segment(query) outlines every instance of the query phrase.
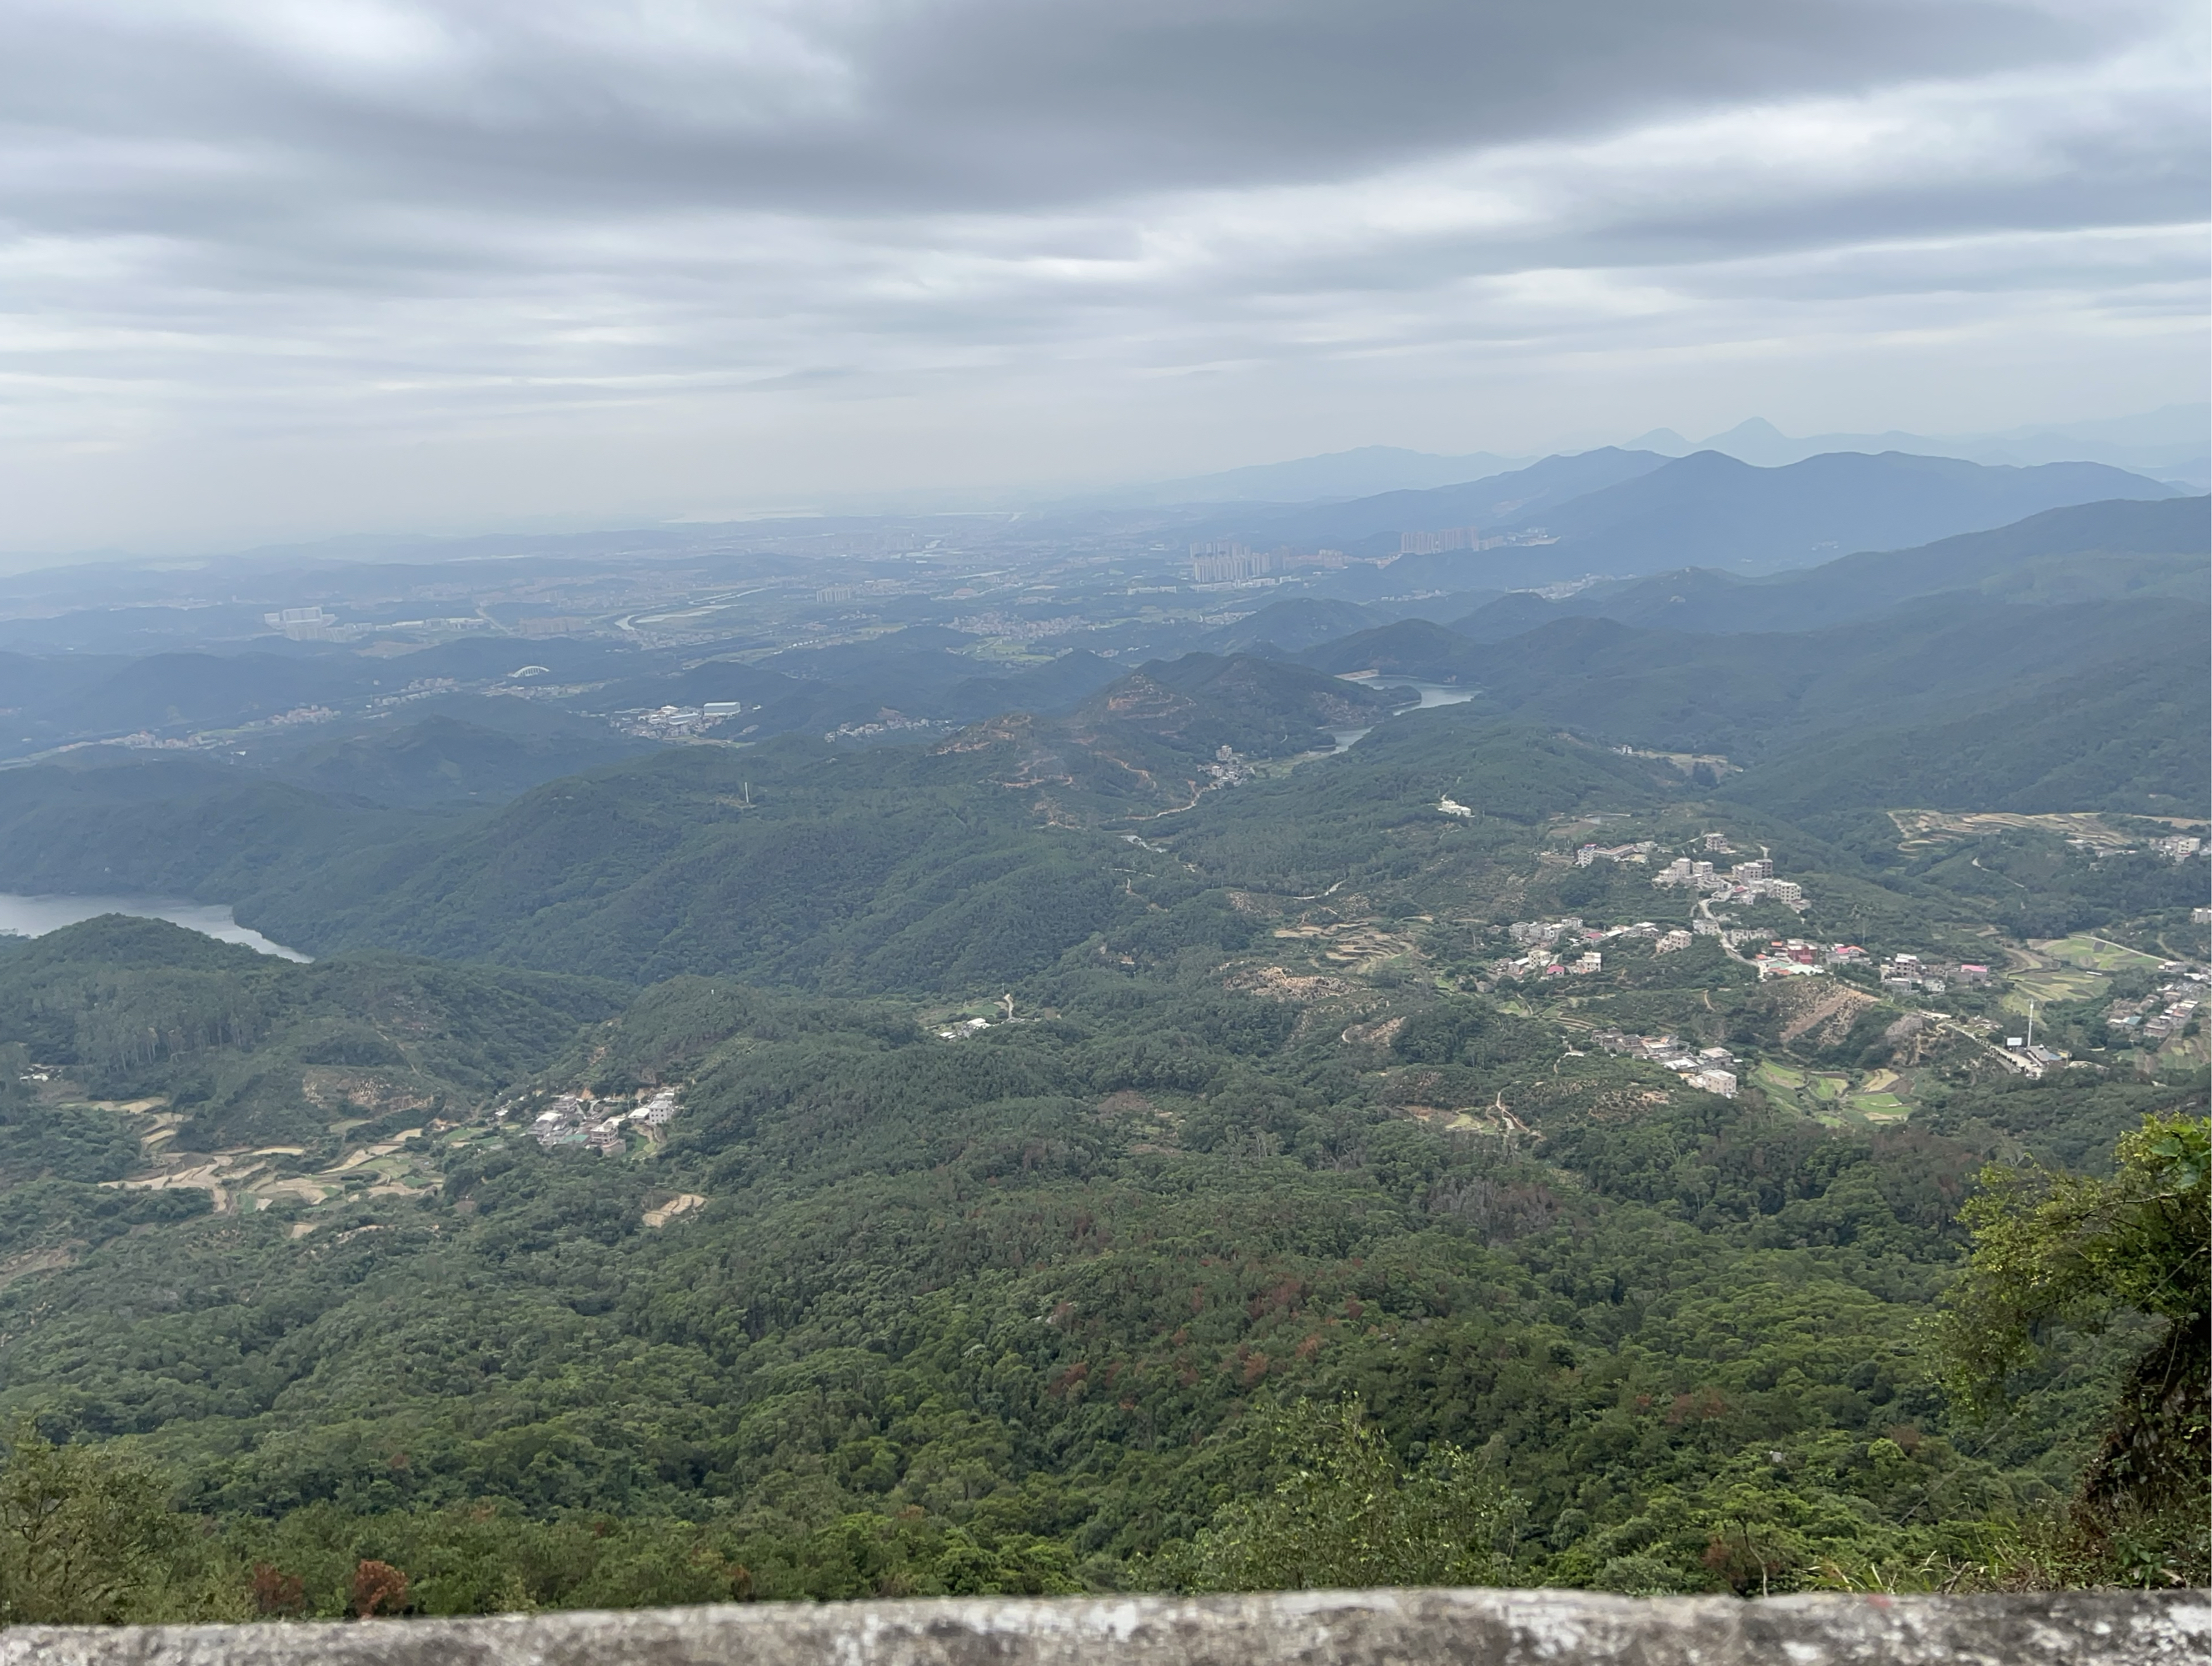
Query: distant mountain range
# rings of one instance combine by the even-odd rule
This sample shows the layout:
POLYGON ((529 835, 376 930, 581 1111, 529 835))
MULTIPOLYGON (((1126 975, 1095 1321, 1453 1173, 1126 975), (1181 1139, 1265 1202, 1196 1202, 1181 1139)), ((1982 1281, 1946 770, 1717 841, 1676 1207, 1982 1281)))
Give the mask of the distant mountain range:
MULTIPOLYGON (((1694 441, 1670 428, 1656 428, 1609 450, 1680 458, 1711 450, 1763 468, 1783 467, 1826 453, 1902 453, 2021 468, 2067 461, 2100 463, 2198 489, 2212 485, 2212 405, 2175 404, 2128 417, 2028 426, 1995 433, 1932 436, 1900 429, 1790 436, 1761 416, 1694 441)), ((1061 509, 1262 502, 1308 504, 1468 483, 1527 468, 1538 459, 1480 452, 1448 455, 1379 445, 1084 494, 1052 507, 1061 509)))
MULTIPOLYGON (((1753 417, 1723 432, 1693 441, 1671 428, 1656 428, 1609 449, 1678 459, 1711 450, 1763 468, 1781 467, 1826 453, 1902 453, 2022 468, 2061 462, 2094 462, 2200 489, 2212 483, 2212 405, 2176 404, 2123 418, 2028 426, 1995 433, 1932 436, 1899 429, 1791 436, 1762 417, 1753 417)), ((1291 505, 1345 500, 1485 480, 1528 466, 1538 459, 1479 452, 1454 455, 1378 445, 1087 494, 1054 508, 1067 508, 1272 502, 1291 505)))
POLYGON ((2208 465, 2208 429, 2212 429, 2212 407, 2201 404, 2172 405, 2125 418, 2026 427, 1990 434, 1931 437, 1900 430, 1790 436, 1761 417, 1748 420, 1727 431, 1693 443, 1670 429, 1656 429, 1628 442, 1628 447, 1681 457, 1700 450, 1718 451, 1759 466, 1778 467, 1827 452, 1902 452, 2019 467, 2066 461, 2100 462, 2198 488, 2212 483, 2212 465, 2208 465))
POLYGON ((1544 586, 1598 574, 1619 578, 1695 565, 1754 573, 1808 566, 1855 550, 1905 548, 2006 524, 2046 509, 2110 499, 2153 500, 2184 496, 2184 489, 2095 463, 1997 467, 1905 453, 1832 453, 1778 468, 1759 468, 1711 451, 1677 459, 1611 448, 1544 461, 1477 483, 1374 497, 1218 523, 1220 532, 1240 532, 1255 545, 1334 546, 1359 556, 1395 555, 1403 532, 1467 526, 1507 535, 1542 532, 1549 542, 1403 556, 1382 571, 1356 570, 1324 587, 1347 599, 1544 586))

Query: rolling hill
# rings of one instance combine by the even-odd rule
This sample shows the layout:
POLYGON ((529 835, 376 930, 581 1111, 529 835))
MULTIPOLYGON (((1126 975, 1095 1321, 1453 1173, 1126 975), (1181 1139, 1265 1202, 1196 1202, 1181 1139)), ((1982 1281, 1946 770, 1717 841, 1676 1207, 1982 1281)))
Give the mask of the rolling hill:
POLYGON ((544 781, 647 751, 648 744, 573 721, 558 733, 526 735, 473 724, 441 714, 387 732, 352 735, 313 745, 287 759, 275 772, 280 778, 337 797, 356 797, 385 806, 416 806, 462 800, 495 802, 508 799, 544 781))
POLYGON ((1881 728, 1797 749, 1730 783, 1730 797, 1819 827, 1847 806, 1877 806, 2033 814, 2100 809, 2154 816, 2203 817, 2212 809, 2212 777, 2203 739, 2212 727, 2212 700, 2202 658, 2154 651, 2159 644, 2147 641, 2145 654, 1996 701, 1966 716, 1881 728))
POLYGON ((2002 700, 2027 699, 2066 679, 2124 680, 2135 666, 2158 663, 2195 674, 2206 669, 2208 613, 2202 603, 2120 599, 2053 607, 2000 603, 1956 594, 1928 599, 1875 618, 1806 632, 1720 635, 1641 629, 1599 617, 1562 617, 1503 641, 1482 642, 1425 622, 1407 621, 1327 644, 1304 657, 1310 665, 1339 673, 1362 668, 1478 688, 1483 709, 1559 723, 1595 740, 1686 752, 1721 752, 1740 761, 1775 757, 1819 735, 1931 721, 2002 700))
POLYGON ((1453 629, 1483 641, 1502 641, 1560 617, 1601 617, 1632 624, 1711 634, 1756 630, 1801 630, 1873 617, 1915 598, 1968 589, 1994 598, 2047 603, 2157 594, 2211 601, 2205 557, 2212 544, 2212 516, 2203 496, 2110 501, 2051 510, 1992 531, 1964 534, 1913 549, 1854 554, 1809 569, 1751 579, 1710 568, 1688 569, 1628 583, 1601 586, 1555 601, 1528 591, 1504 597, 1452 623, 1453 629))

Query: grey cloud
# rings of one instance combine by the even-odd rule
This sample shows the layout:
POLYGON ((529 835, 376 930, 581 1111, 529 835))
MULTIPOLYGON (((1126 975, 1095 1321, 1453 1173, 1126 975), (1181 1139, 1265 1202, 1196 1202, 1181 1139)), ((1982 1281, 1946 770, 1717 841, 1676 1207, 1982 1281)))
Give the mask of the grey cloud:
POLYGON ((79 0, 66 6, 19 8, 0 91, 17 136, 46 142, 50 186, 18 179, 63 223, 202 226, 210 215, 240 234, 331 192, 350 198, 597 212, 678 204, 821 213, 1025 209, 1151 191, 1346 176, 1437 150, 1598 129, 1712 100, 1850 90, 1906 78, 2079 58, 2112 33, 2115 12, 2067 14, 2018 0, 944 0, 944 3, 702 9, 778 20, 779 27, 702 39, 649 26, 695 8, 504 1, 374 8, 419 23, 424 49, 381 62, 337 30, 321 51, 270 39, 252 8, 143 10, 79 0))
POLYGON ((2175 56, 2202 46, 2196 12, 2165 0, 782 0, 694 4, 594 0, 0 1, 0 429, 122 459, 292 440, 530 443, 588 420, 683 428, 706 410, 847 408, 876 396, 927 401, 935 435, 1057 377, 1063 405, 1096 400, 1101 423, 1141 407, 1145 379, 1206 366, 1212 386, 1304 375, 1315 397, 1529 362, 1729 341, 1732 329, 1835 335, 1862 319, 1955 330, 1965 296, 2016 291, 2068 313, 2161 317, 2202 302, 2203 257, 2156 232, 2203 218, 2205 90, 2175 56))

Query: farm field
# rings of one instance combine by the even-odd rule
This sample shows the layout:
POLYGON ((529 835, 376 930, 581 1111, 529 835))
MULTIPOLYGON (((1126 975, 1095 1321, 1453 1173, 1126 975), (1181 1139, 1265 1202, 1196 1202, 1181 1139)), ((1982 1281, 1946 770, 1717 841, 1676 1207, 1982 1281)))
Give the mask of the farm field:
POLYGON ((2102 973, 2070 967, 2055 967, 2011 974, 2012 988, 2003 1002, 2008 1009, 2025 1012, 2030 1001, 2041 1005, 2055 1002, 2094 1000, 2104 994, 2109 982, 2102 973))
POLYGON ((1773 1101, 1829 1126, 1863 1126, 1905 1121, 1911 1115, 1912 1106, 1897 1090, 1906 1085, 1905 1078, 1893 1069, 1877 1069, 1859 1080, 1844 1073, 1799 1069, 1763 1060, 1752 1073, 1749 1079, 1773 1101))
POLYGON ((1904 1121, 1910 1116, 1911 1108, 1893 1094, 1887 1092, 1869 1092, 1853 1095, 1847 1102, 1846 1109, 1869 1122, 1877 1123, 1904 1121))
POLYGON ((2158 958, 2089 933, 2080 933, 2063 939, 2032 941, 2030 947, 2073 967, 2108 973, 2135 968, 2154 970, 2160 963, 2158 958))

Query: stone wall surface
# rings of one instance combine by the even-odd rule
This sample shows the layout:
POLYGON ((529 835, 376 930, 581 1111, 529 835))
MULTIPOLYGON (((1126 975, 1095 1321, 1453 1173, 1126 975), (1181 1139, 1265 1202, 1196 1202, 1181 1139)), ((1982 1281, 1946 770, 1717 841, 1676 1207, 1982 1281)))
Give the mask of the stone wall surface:
POLYGON ((1729 1598, 1632 1599, 1565 1591, 1377 1590, 1196 1598, 989 1599, 703 1608, 449 1620, 122 1628, 17 1628, 0 1633, 0 1666, 1064 1666, 1106 1661, 1121 1666, 2195 1666, 2212 1659, 2212 1599, 2204 1593, 2090 1593, 1954 1597, 1791 1596, 1748 1603, 1729 1598))

